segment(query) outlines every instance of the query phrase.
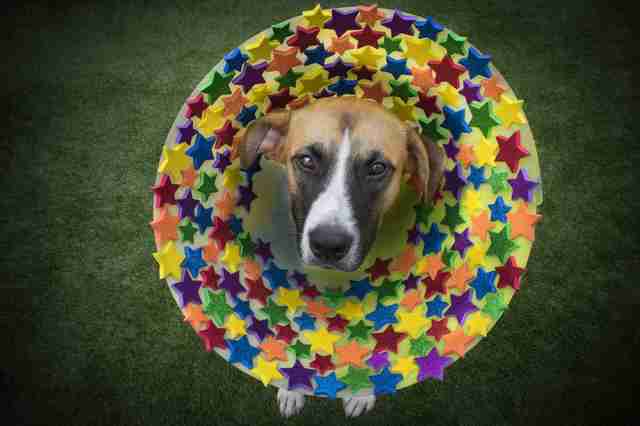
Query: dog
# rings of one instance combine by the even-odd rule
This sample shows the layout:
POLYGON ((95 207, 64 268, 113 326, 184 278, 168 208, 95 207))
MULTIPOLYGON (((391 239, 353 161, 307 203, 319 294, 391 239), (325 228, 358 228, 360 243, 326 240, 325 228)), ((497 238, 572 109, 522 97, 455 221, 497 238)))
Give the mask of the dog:
MULTIPOLYGON (((432 199, 442 180, 445 160, 443 149, 433 142, 426 140, 410 125, 404 122, 377 102, 350 96, 320 99, 301 108, 293 110, 276 110, 268 113, 251 124, 247 129, 240 143, 239 152, 241 167, 248 168, 263 155, 286 168, 290 215, 294 225, 297 249, 303 264, 317 267, 349 272, 359 268, 374 242, 385 213, 395 202, 403 181, 411 179, 423 200, 428 201, 432 199)), ((277 399, 281 414, 286 417, 299 413, 304 405, 304 395, 298 392, 279 389, 277 399)), ((342 401, 347 417, 355 417, 372 409, 375 403, 375 396, 349 398, 342 401)))

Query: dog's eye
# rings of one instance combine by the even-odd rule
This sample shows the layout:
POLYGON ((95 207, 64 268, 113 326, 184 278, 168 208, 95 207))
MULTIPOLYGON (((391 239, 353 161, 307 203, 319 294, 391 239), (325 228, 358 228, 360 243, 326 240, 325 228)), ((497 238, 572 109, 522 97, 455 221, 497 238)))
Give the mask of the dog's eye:
POLYGON ((379 177, 385 174, 387 170, 387 166, 383 163, 378 161, 370 164, 368 168, 368 174, 372 177, 379 177))
POLYGON ((296 160, 298 163, 304 170, 309 171, 314 171, 316 167, 314 159, 309 155, 302 155, 296 158, 296 160))

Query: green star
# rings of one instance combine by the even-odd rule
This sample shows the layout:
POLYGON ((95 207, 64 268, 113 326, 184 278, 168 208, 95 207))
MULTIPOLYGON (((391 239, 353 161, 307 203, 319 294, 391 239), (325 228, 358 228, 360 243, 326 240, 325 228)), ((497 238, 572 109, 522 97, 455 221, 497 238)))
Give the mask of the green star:
POLYGON ((310 345, 303 344, 299 339, 295 344, 290 346, 289 348, 293 350, 295 354, 296 358, 302 358, 300 357, 309 358, 310 356, 310 345))
POLYGON ((434 345, 434 343, 423 334, 419 338, 410 340, 410 356, 426 356, 429 351, 431 350, 434 345))
POLYGON ((274 79, 279 83, 279 90, 288 87, 295 87, 297 81, 304 73, 300 72, 296 72, 291 68, 286 74, 279 76, 274 79))
POLYGON ((219 326, 223 325, 228 314, 232 313, 233 311, 226 301, 225 292, 215 293, 207 289, 206 288, 202 294, 203 312, 208 316, 219 326))
POLYGON ((507 178, 509 174, 508 172, 500 172, 498 169, 494 168, 491 175, 487 180, 491 187, 493 192, 496 194, 498 194, 503 191, 506 191, 508 188, 507 178))
POLYGON ((207 95, 207 101, 210 105, 221 96, 231 93, 229 88, 229 84, 233 77, 233 73, 230 73, 223 75, 216 71, 206 84, 200 91, 207 95))
POLYGON ((441 44, 447 51, 449 55, 458 54, 462 55, 466 55, 465 51, 464 46, 466 39, 466 37, 460 36, 454 32, 449 30, 446 40, 441 44))
POLYGON ((405 80, 404 81, 390 80, 389 82, 392 88, 391 96, 395 96, 400 98, 406 103, 409 98, 417 96, 417 92, 410 85, 409 81, 405 80))
POLYGON ((398 289, 401 281, 397 280, 398 281, 392 281, 385 278, 383 282, 380 286, 375 288, 375 290, 377 293, 379 302, 383 302, 387 298, 396 298, 398 289))
POLYGON ((445 216, 442 221, 442 224, 448 225, 452 233, 456 230, 456 227, 464 223, 464 219, 460 216, 460 205, 461 204, 457 203, 452 206, 445 203, 445 207, 446 211, 445 216))
POLYGON ((330 307, 335 308, 340 304, 344 297, 343 293, 340 289, 334 288, 330 288, 323 293, 323 297, 327 300, 327 303, 330 307))
POLYGON ((399 38, 392 38, 385 36, 383 42, 379 46, 386 50, 387 54, 389 55, 394 52, 397 51, 401 52, 402 50, 400 46, 402 40, 399 38))
POLYGON ((284 22, 279 24, 271 26, 273 33, 269 40, 276 40, 281 43, 283 43, 287 37, 288 37, 294 34, 290 29, 289 22, 284 22))
POLYGON ((500 293, 493 293, 489 294, 485 297, 486 303, 482 310, 482 311, 490 316, 495 320, 498 320, 506 309, 507 307, 500 293))
POLYGON ((471 103, 470 107, 472 114, 472 118, 470 125, 480 129, 486 138, 489 138, 491 130, 502 122, 493 114, 492 103, 488 100, 478 108, 471 103))
POLYGON ((366 325, 364 321, 362 320, 357 323, 358 324, 348 326, 349 333, 351 338, 354 338, 365 342, 369 339, 370 333, 373 327, 366 325))
POLYGON ((433 205, 427 205, 423 203, 415 206, 414 208, 416 215, 416 225, 421 223, 427 226, 431 214, 433 210, 433 205))
POLYGON ((245 237, 240 237, 238 240, 240 247, 240 256, 247 258, 254 258, 254 255, 256 246, 254 242, 252 241, 250 233, 246 233, 245 237))
POLYGON ((268 319, 271 326, 272 327, 279 323, 287 324, 289 321, 287 317, 287 307, 278 305, 270 299, 267 306, 262 309, 268 319))
POLYGON ((422 133, 432 141, 437 141, 443 139, 447 139, 447 133, 439 125, 437 121, 437 117, 435 117, 429 121, 421 117, 418 121, 422 129, 422 133))
POLYGON ((453 266, 454 259, 457 252, 456 251, 445 248, 443 252, 442 259, 445 264, 449 267, 453 266))
POLYGON ((183 241, 187 241, 193 243, 194 243, 194 234, 196 233, 197 229, 187 218, 187 222, 183 225, 181 225, 178 227, 181 233, 181 240, 183 241))
POLYGON ((199 186, 196 188, 199 193, 202 194, 202 198, 198 197, 202 202, 206 202, 211 194, 218 192, 218 188, 216 187, 215 180, 216 180, 215 176, 211 176, 206 173, 202 171, 199 177, 199 186))
POLYGON ((491 242, 487 255, 494 255, 498 257, 502 263, 505 263, 507 259, 513 251, 517 249, 518 245, 513 241, 509 237, 509 225, 505 225, 501 232, 493 232, 489 231, 491 242))
POLYGON ((369 378, 370 369, 366 368, 356 368, 350 365, 346 375, 339 378, 350 387, 353 393, 356 393, 360 390, 365 389, 370 387, 371 385, 369 378))

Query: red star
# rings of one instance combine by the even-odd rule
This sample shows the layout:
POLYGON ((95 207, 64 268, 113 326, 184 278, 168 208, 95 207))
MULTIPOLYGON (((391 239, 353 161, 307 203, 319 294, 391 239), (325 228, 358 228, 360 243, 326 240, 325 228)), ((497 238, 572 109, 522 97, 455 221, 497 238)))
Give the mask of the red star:
POLYGON ((287 44, 298 47, 301 51, 306 49, 307 47, 320 44, 317 36, 320 30, 318 27, 307 28, 297 25, 295 35, 291 37, 287 40, 287 44))
POLYGON ((220 277, 216 272, 213 266, 211 266, 207 269, 201 271, 202 283, 202 287, 206 288, 210 288, 214 290, 218 289, 218 281, 220 277))
POLYGON ((496 267, 495 269, 498 273, 500 277, 499 279, 498 286, 500 288, 511 286, 515 290, 519 290, 521 281, 521 276, 525 269, 517 266, 514 256, 510 256, 504 266, 496 267))
POLYGON ((501 136, 497 136, 496 139, 499 145, 499 151, 496 160, 505 162, 514 174, 518 169, 518 164, 521 159, 529 155, 529 152, 521 145, 520 133, 519 129, 508 138, 501 136))
POLYGON ((228 241, 233 241, 234 237, 233 233, 227 223, 223 221, 220 217, 216 216, 214 218, 213 228, 209 235, 210 238, 216 240, 218 243, 218 247, 223 251, 228 241))
POLYGON ((285 341, 289 344, 291 343, 293 339, 297 337, 298 333, 293 330, 290 325, 276 325, 277 332, 276 337, 277 339, 285 341))
POLYGON ((432 61, 429 64, 436 74, 436 83, 438 84, 442 82, 448 82, 457 89, 460 87, 459 77, 466 71, 465 67, 455 63, 450 56, 445 56, 440 62, 432 61))
POLYGON ((263 305, 267 305, 267 298, 272 294, 271 290, 265 287, 263 281, 261 277, 258 277, 258 279, 254 280, 247 278, 246 277, 245 282, 248 288, 247 298, 256 300, 260 301, 263 305))
POLYGON ((376 258, 373 265, 365 271, 371 275, 371 282, 375 281, 379 278, 384 276, 388 276, 390 274, 389 269, 389 265, 392 260, 391 258, 385 260, 379 259, 381 258, 376 258))
POLYGON ((186 118, 190 118, 194 116, 201 118, 202 113, 209 105, 205 102, 202 94, 197 95, 197 96, 189 98, 186 103, 186 109, 184 114, 186 118))
POLYGON ((311 299, 314 299, 321 294, 316 288, 314 285, 308 285, 303 287, 303 289, 302 294, 307 297, 311 299))
POLYGON ((414 106, 421 108, 425 113, 427 117, 434 113, 441 113, 441 109, 436 105, 437 96, 428 96, 420 90, 418 93, 419 97, 419 101, 414 106))
POLYGON ((328 331, 344 332, 345 328, 349 323, 349 321, 339 315, 329 318, 327 318, 328 326, 328 331))
POLYGON ((382 332, 372 333, 372 335, 376 341, 376 345, 373 351, 376 352, 387 350, 397 353, 398 345, 403 339, 407 337, 407 334, 403 333, 396 333, 391 324, 382 332))
POLYGON ((271 110, 276 109, 285 108, 289 102, 297 98, 290 95, 288 86, 287 87, 272 95, 269 94, 270 104, 266 112, 270 112, 271 110))
POLYGON ((155 195, 154 200, 154 207, 159 208, 165 204, 176 205, 175 193, 179 186, 172 183, 168 175, 163 175, 161 179, 159 184, 154 186, 151 188, 155 195))
POLYGON ((449 330, 447 326, 448 319, 446 318, 441 320, 432 320, 432 324, 430 329, 428 330, 426 334, 433 337, 439 342, 443 336, 449 333, 449 330))
POLYGON ((375 69, 371 69, 366 66, 363 66, 350 70, 356 74, 358 80, 373 80, 373 76, 376 72, 376 70, 375 69))
POLYGON ((227 120, 223 126, 219 129, 215 131, 215 136, 216 140, 215 147, 217 150, 225 145, 232 147, 233 145, 233 139, 235 135, 238 131, 238 129, 234 128, 230 120, 227 120))
POLYGON ((224 337, 226 330, 225 328, 219 328, 214 325, 212 321, 209 320, 206 328, 198 332, 198 334, 202 340, 206 351, 209 352, 213 350, 213 348, 227 349, 226 343, 224 337))
POLYGON ((316 358, 309 365, 314 368, 323 376, 325 372, 336 369, 334 365, 331 360, 331 355, 322 356, 316 353, 316 358))
POLYGON ((352 36, 358 41, 358 49, 367 45, 376 48, 378 47, 378 40, 386 34, 380 31, 373 30, 368 24, 364 29, 359 30, 350 32, 352 36))
POLYGON ((450 276, 450 272, 446 272, 441 270, 442 271, 438 271, 435 280, 428 276, 421 281, 426 284, 426 290, 425 299, 429 298, 436 293, 445 294, 447 290, 445 284, 450 276))

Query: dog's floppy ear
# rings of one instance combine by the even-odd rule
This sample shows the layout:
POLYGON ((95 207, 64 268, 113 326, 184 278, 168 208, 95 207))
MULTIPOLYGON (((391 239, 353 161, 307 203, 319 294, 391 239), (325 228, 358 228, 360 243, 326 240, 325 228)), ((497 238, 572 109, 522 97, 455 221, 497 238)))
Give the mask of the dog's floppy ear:
POLYGON ((423 200, 431 200, 439 187, 443 178, 445 162, 445 154, 443 149, 435 143, 423 137, 413 128, 409 127, 407 131, 408 163, 408 169, 417 183, 417 189, 423 200))
POLYGON ((278 110, 269 113, 252 123, 247 129, 241 142, 239 147, 241 167, 247 168, 252 165, 260 154, 266 154, 276 161, 283 161, 281 151, 284 140, 288 130, 290 115, 289 110, 278 110))

